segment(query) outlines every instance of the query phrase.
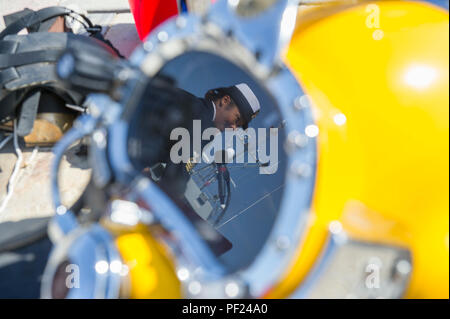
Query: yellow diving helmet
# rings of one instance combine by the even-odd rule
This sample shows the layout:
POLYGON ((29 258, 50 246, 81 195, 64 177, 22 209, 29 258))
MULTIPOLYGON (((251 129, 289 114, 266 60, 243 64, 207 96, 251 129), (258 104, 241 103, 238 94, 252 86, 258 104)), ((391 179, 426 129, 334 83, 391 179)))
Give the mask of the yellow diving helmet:
MULTIPOLYGON (((60 268, 68 262, 85 265, 92 275, 79 280, 86 290, 63 290, 63 297, 214 298, 448 298, 449 254, 448 176, 449 92, 448 12, 427 3, 402 1, 344 2, 298 11, 297 1, 265 1, 266 6, 253 8, 250 1, 224 1, 217 1, 205 16, 181 15, 156 28, 131 57, 128 66, 117 65, 117 79, 104 79, 107 94, 91 95, 91 113, 76 125, 67 136, 92 133, 93 182, 107 194, 124 200, 110 200, 99 224, 81 228, 55 195, 57 213, 51 225, 67 238, 59 241, 47 266, 42 295, 49 298, 60 268), (264 153, 251 148, 250 131, 239 130, 234 141, 243 146, 233 154, 237 159, 252 158, 254 163, 228 163, 227 204, 219 203, 220 193, 218 166, 202 152, 200 162, 190 169, 184 197, 171 190, 170 185, 159 184, 152 167, 155 154, 168 139, 168 132, 189 117, 192 98, 178 98, 181 89, 199 97, 213 87, 223 87, 244 82, 251 87, 261 104, 261 113, 252 122, 252 126, 268 132, 257 143, 270 141, 270 154, 275 149, 276 158, 264 159, 264 153), (91 120, 103 125, 89 132, 91 120)), ((89 63, 70 51, 60 59, 61 74, 74 79, 84 78, 74 62, 89 63)), ((60 157, 63 144, 58 143, 55 153, 60 157)), ((84 86, 86 81, 72 82, 84 86)))
MULTIPOLYGON (((409 249, 411 253, 411 265, 399 261, 395 271, 412 274, 404 296, 408 298, 449 298, 449 16, 447 11, 427 3, 403 1, 377 1, 351 4, 330 5, 310 10, 298 16, 296 29, 286 55, 286 61, 298 78, 309 98, 317 124, 318 152, 317 181, 308 229, 297 251, 297 256, 285 273, 284 277, 266 296, 276 298, 289 296, 310 275, 311 269, 319 266, 330 232, 345 232, 351 239, 375 245, 390 245, 409 249)), ((328 280, 328 286, 339 285, 338 274, 344 281, 354 269, 341 267, 342 273, 322 271, 317 281, 328 280)), ((341 289, 318 296, 346 297, 338 294, 341 289)), ((374 261, 379 264, 382 273, 383 266, 379 259, 374 261)), ((368 276, 376 274, 368 267, 368 276)), ((309 296, 317 296, 313 291, 309 296)))

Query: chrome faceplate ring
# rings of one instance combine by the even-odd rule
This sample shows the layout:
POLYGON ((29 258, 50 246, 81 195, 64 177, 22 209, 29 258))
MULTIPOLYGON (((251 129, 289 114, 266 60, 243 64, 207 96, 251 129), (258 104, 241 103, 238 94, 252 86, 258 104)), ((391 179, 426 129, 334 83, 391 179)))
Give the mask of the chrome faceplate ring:
MULTIPOLYGON (((130 60, 133 65, 140 68, 147 76, 152 77, 169 61, 187 52, 196 51, 211 53, 227 59, 251 74, 277 101, 282 118, 287 119, 285 125, 288 134, 294 132, 304 136, 305 128, 314 124, 311 108, 307 106, 300 108, 296 107, 296 101, 305 95, 298 82, 286 66, 281 63, 275 63, 271 69, 258 62, 257 58, 236 40, 232 38, 213 23, 195 16, 186 16, 182 15, 167 22, 154 31, 146 40, 143 46, 135 51, 130 60)), ((317 156, 316 149, 316 136, 306 138, 301 147, 295 147, 289 151, 285 190, 278 217, 266 243, 255 260, 249 267, 234 274, 247 283, 251 297, 261 297, 280 277, 292 260, 304 229, 311 203, 315 180, 317 156), (299 175, 300 167, 305 168, 299 175)), ((119 176, 127 176, 122 182, 129 183, 131 162, 126 153, 126 146, 128 127, 126 121, 118 121, 111 126, 110 144, 115 145, 109 154, 113 165, 119 176), (119 157, 112 156, 121 153, 119 157)), ((162 203, 171 201, 163 193, 147 199, 149 203, 156 201, 162 203)))

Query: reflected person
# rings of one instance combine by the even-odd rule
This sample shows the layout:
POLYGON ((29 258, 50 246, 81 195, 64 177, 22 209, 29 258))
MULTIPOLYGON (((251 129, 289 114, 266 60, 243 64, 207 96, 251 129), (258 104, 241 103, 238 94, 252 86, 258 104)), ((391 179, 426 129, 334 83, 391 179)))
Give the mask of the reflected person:
MULTIPOLYGON (((240 128, 247 129, 250 122, 260 111, 260 103, 253 91, 245 82, 240 84, 212 89, 206 92, 204 98, 197 97, 181 89, 177 89, 177 94, 182 97, 184 101, 188 101, 192 109, 192 121, 184 128, 189 132, 190 146, 194 145, 192 138, 194 137, 192 124, 193 120, 200 120, 202 130, 209 128, 216 128, 222 132, 227 128, 236 129, 240 128)), ((159 185, 170 194, 178 198, 182 198, 189 178, 188 170, 189 166, 186 162, 175 163, 168 157, 160 161, 167 164, 164 170, 160 164, 152 166, 152 173, 153 179, 159 180, 159 185)), ((201 140, 201 148, 211 141, 205 140, 201 140)), ((171 141, 168 145, 169 149, 178 141, 171 141)), ((194 155, 191 151, 189 159, 193 159, 194 155)))

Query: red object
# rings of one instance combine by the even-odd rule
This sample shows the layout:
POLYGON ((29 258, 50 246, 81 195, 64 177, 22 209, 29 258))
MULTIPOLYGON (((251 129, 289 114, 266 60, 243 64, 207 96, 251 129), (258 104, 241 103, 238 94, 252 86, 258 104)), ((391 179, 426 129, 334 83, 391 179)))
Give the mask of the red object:
POLYGON ((178 14, 178 8, 176 0, 128 0, 132 14, 133 14, 138 34, 141 40, 144 40, 147 35, 155 28, 160 24, 169 18, 178 14))

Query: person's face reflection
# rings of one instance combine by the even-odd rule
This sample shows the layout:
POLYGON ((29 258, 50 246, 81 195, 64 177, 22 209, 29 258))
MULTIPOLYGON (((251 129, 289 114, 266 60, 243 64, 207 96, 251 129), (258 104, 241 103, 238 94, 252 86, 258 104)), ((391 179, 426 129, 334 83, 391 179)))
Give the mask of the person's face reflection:
POLYGON ((227 95, 215 101, 216 109, 216 114, 214 122, 215 126, 221 131, 225 131, 225 128, 229 128, 236 129, 243 126, 243 120, 238 108, 228 95, 227 95))

